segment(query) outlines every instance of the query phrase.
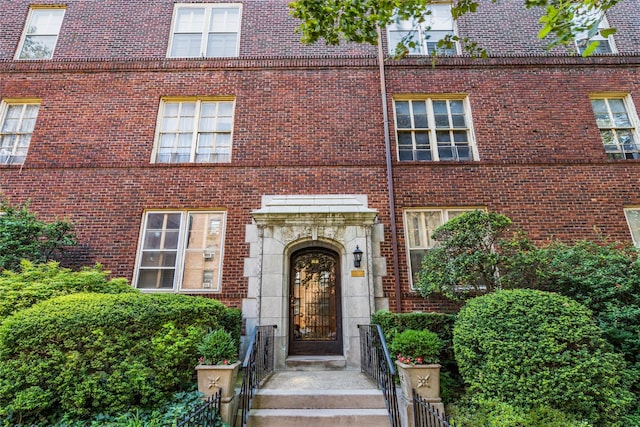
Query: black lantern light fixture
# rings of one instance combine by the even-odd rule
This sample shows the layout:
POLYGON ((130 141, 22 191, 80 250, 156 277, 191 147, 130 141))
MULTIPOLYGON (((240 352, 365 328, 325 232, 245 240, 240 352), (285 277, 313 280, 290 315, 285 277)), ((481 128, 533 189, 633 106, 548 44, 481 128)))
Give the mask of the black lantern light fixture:
POLYGON ((354 267, 356 268, 360 268, 363 253, 359 248, 358 244, 353 252, 354 262, 354 267))

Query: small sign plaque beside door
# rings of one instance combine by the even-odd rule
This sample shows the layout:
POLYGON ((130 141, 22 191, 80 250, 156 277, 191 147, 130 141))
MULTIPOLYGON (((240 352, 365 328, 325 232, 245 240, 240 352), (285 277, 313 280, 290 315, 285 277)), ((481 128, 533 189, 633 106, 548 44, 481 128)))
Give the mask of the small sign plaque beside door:
POLYGON ((361 269, 357 269, 355 270, 351 270, 351 277, 364 277, 365 275, 365 271, 361 269))

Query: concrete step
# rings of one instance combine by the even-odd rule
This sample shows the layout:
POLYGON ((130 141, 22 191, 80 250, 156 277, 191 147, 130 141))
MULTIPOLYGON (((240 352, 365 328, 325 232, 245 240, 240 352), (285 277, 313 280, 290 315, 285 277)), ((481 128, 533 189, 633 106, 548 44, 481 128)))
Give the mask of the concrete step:
POLYGON ((279 408, 296 409, 385 409, 385 404, 383 395, 381 391, 373 389, 353 390, 297 390, 293 391, 266 389, 259 389, 254 396, 253 407, 263 409, 275 409, 279 408))
POLYGON ((346 426, 389 427, 390 423, 386 409, 256 409, 251 411, 248 427, 325 427, 346 426))
MULTIPOLYGON (((381 426, 388 427, 390 424, 382 393, 371 380, 362 373, 357 371, 325 369, 278 371, 270 377, 254 396, 248 423, 248 427, 310 427, 343 426, 356 427, 360 426, 375 427, 381 426)), ((319 363, 318 359, 306 358, 301 361, 319 363)))
POLYGON ((319 371, 342 370, 346 369, 346 358, 343 356, 290 356, 286 358, 285 363, 287 370, 292 371, 319 371))

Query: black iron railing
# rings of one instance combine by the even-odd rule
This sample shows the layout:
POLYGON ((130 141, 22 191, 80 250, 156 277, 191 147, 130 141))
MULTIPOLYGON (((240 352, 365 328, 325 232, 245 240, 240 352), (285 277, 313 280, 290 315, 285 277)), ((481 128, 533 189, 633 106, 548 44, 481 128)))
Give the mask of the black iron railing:
POLYGON ((450 427, 450 425, 434 407, 426 400, 422 397, 413 388, 412 392, 415 427, 450 427))
POLYGON ((242 367, 243 371, 243 378, 239 400, 239 416, 234 419, 234 426, 239 423, 242 427, 246 426, 253 397, 255 391, 259 386, 275 369, 274 344, 274 340, 276 325, 267 325, 263 326, 256 326, 252 335, 242 367))
POLYGON ((400 421, 396 385, 397 372, 389 354, 381 327, 378 325, 359 325, 361 361, 361 370, 375 381, 378 386, 383 392, 387 409, 389 414, 390 422, 392 427, 400 427, 400 421))
POLYGON ((217 427, 222 426, 222 421, 220 413, 221 401, 221 390, 218 390, 215 394, 206 399, 203 404, 196 409, 193 413, 186 416, 175 424, 176 427, 217 427))

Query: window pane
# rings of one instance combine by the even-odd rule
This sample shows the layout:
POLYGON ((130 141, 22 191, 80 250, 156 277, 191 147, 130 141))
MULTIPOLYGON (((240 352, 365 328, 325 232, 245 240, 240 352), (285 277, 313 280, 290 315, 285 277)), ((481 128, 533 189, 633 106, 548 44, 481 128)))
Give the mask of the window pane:
POLYGON ((201 43, 202 39, 201 34, 175 34, 172 45, 171 53, 171 57, 201 57, 201 43))
POLYGON ((628 223, 632 236, 635 246, 640 247, 640 209, 630 209, 625 211, 628 223))
POLYGON ((175 32, 180 33, 202 33, 204 30, 204 22, 205 8, 179 8, 177 14, 175 32))
POLYGON ((19 58, 22 59, 48 59, 52 57, 57 40, 57 35, 55 36, 26 36, 24 42, 19 58))
POLYGON ((27 30, 27 34, 58 34, 62 23, 65 11, 64 9, 32 9, 31 21, 27 30))
POLYGON ((237 46, 237 34, 209 34, 206 55, 208 57, 231 57, 236 56, 237 46))
POLYGON ((237 32, 239 28, 239 8, 212 8, 210 32, 237 32))

